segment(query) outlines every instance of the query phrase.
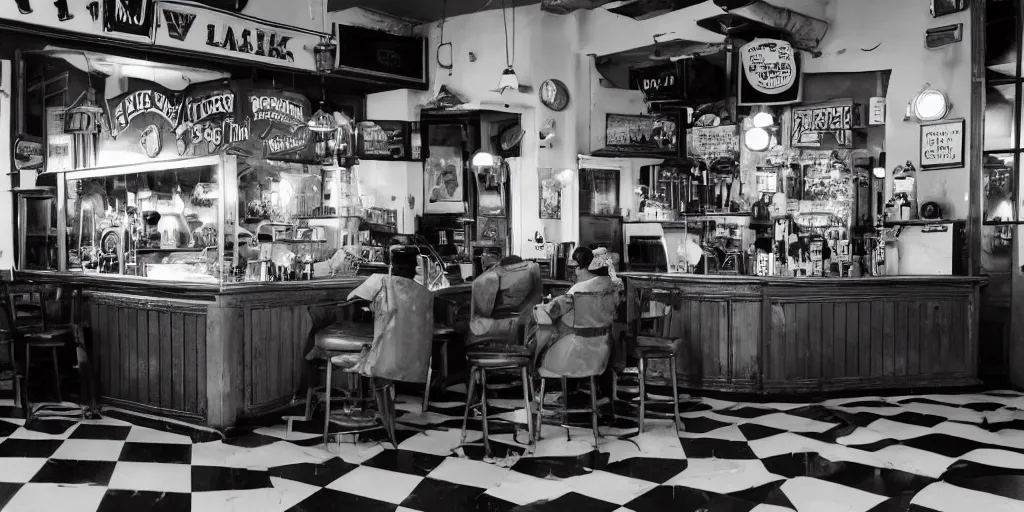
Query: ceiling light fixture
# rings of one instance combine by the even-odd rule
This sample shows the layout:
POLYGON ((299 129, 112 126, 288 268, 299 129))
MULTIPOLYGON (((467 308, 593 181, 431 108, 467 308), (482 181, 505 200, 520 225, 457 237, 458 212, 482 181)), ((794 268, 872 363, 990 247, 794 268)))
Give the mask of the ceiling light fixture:
POLYGON ((506 9, 504 6, 504 0, 502 0, 503 27, 505 31, 506 68, 502 72, 496 91, 502 94, 507 90, 512 89, 518 91, 519 87, 519 81, 513 67, 515 56, 515 0, 511 0, 512 24, 512 31, 511 46, 509 39, 506 9))

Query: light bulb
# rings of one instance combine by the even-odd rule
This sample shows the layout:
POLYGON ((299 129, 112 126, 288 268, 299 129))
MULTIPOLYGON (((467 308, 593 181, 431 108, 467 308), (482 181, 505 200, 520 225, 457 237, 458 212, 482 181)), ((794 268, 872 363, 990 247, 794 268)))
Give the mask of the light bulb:
POLYGON ((753 128, 745 132, 744 137, 744 142, 747 148, 753 151, 763 151, 769 148, 771 138, 769 133, 763 128, 753 128))
POLYGON ((754 127, 759 128, 766 128, 773 125, 775 122, 773 117, 770 113, 766 112, 759 112, 753 116, 752 121, 754 127))

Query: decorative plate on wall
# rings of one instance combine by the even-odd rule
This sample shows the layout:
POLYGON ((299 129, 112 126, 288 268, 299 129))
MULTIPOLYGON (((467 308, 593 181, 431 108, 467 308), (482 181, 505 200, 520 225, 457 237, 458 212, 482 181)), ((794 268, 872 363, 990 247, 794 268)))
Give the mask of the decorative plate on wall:
POLYGON ((555 111, 562 111, 566 109, 569 103, 570 98, 568 90, 565 84, 559 80, 555 79, 548 79, 543 82, 540 87, 539 94, 542 103, 548 108, 555 111))

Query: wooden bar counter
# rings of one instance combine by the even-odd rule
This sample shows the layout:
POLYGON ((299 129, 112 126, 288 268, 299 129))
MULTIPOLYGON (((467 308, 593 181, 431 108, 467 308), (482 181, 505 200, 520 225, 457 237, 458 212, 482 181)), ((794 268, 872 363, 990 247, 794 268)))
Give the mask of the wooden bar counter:
POLYGON ((266 284, 241 284, 222 289, 216 285, 165 282, 141 279, 101 277, 87 274, 24 271, 15 273, 16 281, 80 286, 84 291, 87 334, 100 401, 106 405, 224 429, 233 426, 240 417, 259 415, 288 404, 301 384, 305 346, 312 326, 308 308, 313 305, 345 300, 350 291, 363 281, 362 277, 266 284))
MULTIPOLYGON (((626 279, 630 319, 638 318, 640 303, 653 299, 671 306, 668 334, 685 340, 677 362, 679 384, 691 389, 756 393, 810 393, 854 389, 895 389, 978 384, 978 290, 985 278, 957 277, 805 278, 798 279, 628 272, 621 275, 626 279)), ((651 373, 667 378, 667 364, 653 368, 651 373)))

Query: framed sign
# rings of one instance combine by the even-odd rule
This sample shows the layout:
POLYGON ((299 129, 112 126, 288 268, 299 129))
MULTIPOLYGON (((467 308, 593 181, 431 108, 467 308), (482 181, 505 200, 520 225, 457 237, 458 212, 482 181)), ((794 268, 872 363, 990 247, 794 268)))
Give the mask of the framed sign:
POLYGON ((722 126, 694 127, 689 129, 686 134, 687 144, 687 155, 697 158, 704 158, 710 161, 720 158, 729 158, 735 160, 739 158, 740 141, 738 125, 720 125, 722 126))
POLYGON ((678 65, 674 62, 660 65, 629 69, 631 88, 641 91, 644 95, 645 101, 649 103, 653 102, 678 101, 682 99, 682 90, 678 65))
POLYGON ((771 39, 756 39, 740 48, 740 71, 737 75, 738 79, 738 105, 781 105, 797 103, 802 100, 802 68, 800 55, 788 42, 771 39))
POLYGON ((50 29, 82 34, 92 37, 99 37, 145 43, 153 43, 153 0, 97 0, 93 1, 77 0, 13 0, 7 2, 0 11, 0 19, 45 27, 50 29))
POLYGON ((561 219, 561 214, 562 194, 563 184, 558 178, 558 174, 553 168, 538 168, 539 182, 539 219, 561 219))
POLYGON ((793 120, 791 138, 791 146, 797 148, 814 148, 827 147, 850 148, 853 144, 853 134, 852 129, 858 122, 852 99, 838 100, 791 108, 793 120))
POLYGON ((357 128, 356 154, 358 158, 365 160, 410 160, 410 127, 411 123, 403 121, 365 121, 358 123, 357 128))
POLYGON ((964 168, 965 120, 961 119, 945 120, 921 125, 920 150, 920 169, 927 170, 958 168, 964 168))
POLYGON ((342 72, 353 72, 381 77, 398 79, 417 84, 427 85, 426 67, 427 57, 426 40, 423 38, 393 35, 382 31, 347 25, 335 25, 338 41, 336 69, 342 72))
POLYGON ((275 89, 253 89, 246 93, 245 108, 241 109, 240 117, 247 118, 248 126, 254 136, 262 141, 264 158, 274 160, 314 163, 319 163, 320 159, 315 154, 315 146, 312 142, 312 132, 308 129, 307 122, 311 115, 310 101, 304 96, 294 92, 275 89))
POLYGON ((277 24, 238 14, 182 3, 158 2, 157 9, 158 26, 153 39, 155 45, 277 66, 316 72, 316 66, 312 48, 322 40, 320 33, 277 24))
POLYGON ((658 116, 607 114, 606 121, 606 141, 605 148, 595 153, 595 157, 605 155, 667 157, 677 156, 679 152, 679 126, 678 119, 673 116, 658 116))

